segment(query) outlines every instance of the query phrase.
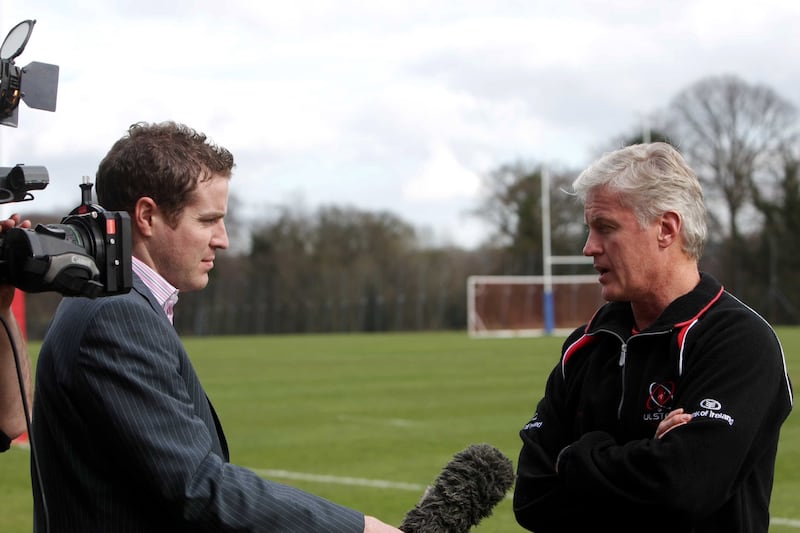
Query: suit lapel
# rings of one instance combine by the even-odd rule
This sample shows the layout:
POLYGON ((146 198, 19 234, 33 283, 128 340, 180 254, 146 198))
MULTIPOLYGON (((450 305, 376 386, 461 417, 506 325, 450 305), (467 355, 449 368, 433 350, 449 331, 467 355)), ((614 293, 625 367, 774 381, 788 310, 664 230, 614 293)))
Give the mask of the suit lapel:
MULTIPOLYGON (((207 406, 214 424, 214 428, 224 460, 229 461, 229 451, 226 439, 220 422, 217 414, 210 400, 204 390, 201 384, 192 364, 184 350, 183 356, 187 358, 187 365, 185 368, 191 372, 183 377, 193 382, 192 386, 188 381, 186 386, 193 390, 195 386, 198 393, 195 397, 195 401, 199 402, 201 398, 205 399, 207 406)), ((159 304, 155 297, 140 278, 134 272, 133 279, 132 289, 147 301, 153 310, 169 322, 163 309, 159 304)), ((199 403, 196 407, 200 412, 205 411, 199 403)))

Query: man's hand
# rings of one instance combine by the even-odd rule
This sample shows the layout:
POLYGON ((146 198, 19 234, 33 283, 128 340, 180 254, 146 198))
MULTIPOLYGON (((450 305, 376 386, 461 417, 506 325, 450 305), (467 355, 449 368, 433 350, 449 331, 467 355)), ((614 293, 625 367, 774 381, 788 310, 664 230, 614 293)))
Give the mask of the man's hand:
POLYGON ((8 219, 0 221, 0 232, 5 231, 14 227, 29 228, 32 226, 30 220, 22 220, 19 214, 12 214, 8 219))
POLYGON ((660 422, 655 433, 655 438, 660 439, 669 431, 681 425, 688 423, 692 418, 692 414, 686 414, 681 407, 670 412, 665 419, 660 422))
MULTIPOLYGON (((0 431, 10 438, 16 438, 27 430, 26 419, 15 361, 6 331, 0 328, 0 431)), ((20 370, 25 390, 24 394, 29 407, 32 399, 32 385, 30 365, 26 344, 12 311, 11 306, 15 293, 15 287, 8 283, 0 283, 0 314, 6 322, 11 332, 12 339, 19 352, 19 358, 20 370)), ((0 221, 0 233, 15 227, 29 228, 31 224, 29 220, 21 221, 20 216, 15 214, 5 220, 0 221)))
MULTIPOLYGON (((27 220, 22 221, 20 215, 16 214, 12 214, 8 219, 0 221, 0 233, 3 233, 8 230, 15 227, 27 228, 31 228, 31 222, 27 220)), ((10 308, 15 292, 15 288, 9 284, 4 284, 0 283, 0 311, 5 311, 10 308)))

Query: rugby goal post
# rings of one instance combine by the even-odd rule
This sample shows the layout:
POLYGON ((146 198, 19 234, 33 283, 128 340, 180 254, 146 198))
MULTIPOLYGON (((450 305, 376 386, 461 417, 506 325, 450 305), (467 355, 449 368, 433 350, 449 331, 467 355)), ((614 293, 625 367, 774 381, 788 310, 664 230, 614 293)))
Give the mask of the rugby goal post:
POLYGON ((543 276, 496 276, 478 275, 470 276, 467 281, 467 308, 468 334, 473 337, 535 336, 567 333, 588 321, 595 310, 604 303, 597 275, 552 275, 553 265, 592 265, 594 258, 586 256, 552 256, 550 217, 550 173, 544 166, 541 171, 541 192, 543 276))
POLYGON ((596 309, 604 303, 596 275, 511 276, 496 276, 474 275, 467 279, 467 291, 468 334, 472 337, 493 337, 538 336, 553 334, 565 334, 588 321, 596 309))

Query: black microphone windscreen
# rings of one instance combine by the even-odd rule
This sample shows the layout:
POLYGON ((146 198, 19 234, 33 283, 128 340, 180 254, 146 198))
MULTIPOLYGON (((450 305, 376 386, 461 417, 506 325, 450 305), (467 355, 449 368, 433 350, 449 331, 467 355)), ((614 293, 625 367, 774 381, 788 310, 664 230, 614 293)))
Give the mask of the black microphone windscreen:
POLYGON ((406 533, 466 533, 483 519, 491 515, 493 507, 504 498, 514 481, 513 463, 499 450, 488 444, 473 444, 457 454, 444 468, 413 509, 408 512, 399 528, 406 533))

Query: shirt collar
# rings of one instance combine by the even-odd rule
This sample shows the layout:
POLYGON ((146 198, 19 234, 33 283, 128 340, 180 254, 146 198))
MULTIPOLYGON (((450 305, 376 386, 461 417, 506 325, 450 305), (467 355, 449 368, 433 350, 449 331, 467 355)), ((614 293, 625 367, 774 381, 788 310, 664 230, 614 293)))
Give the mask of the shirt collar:
POLYGON ((172 324, 173 319, 173 309, 178 300, 178 289, 173 286, 154 270, 133 255, 132 260, 132 270, 143 282, 147 288, 151 291, 159 304, 163 309, 172 324))

